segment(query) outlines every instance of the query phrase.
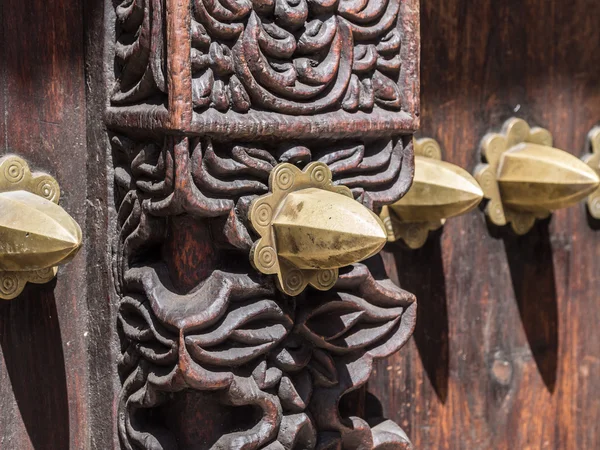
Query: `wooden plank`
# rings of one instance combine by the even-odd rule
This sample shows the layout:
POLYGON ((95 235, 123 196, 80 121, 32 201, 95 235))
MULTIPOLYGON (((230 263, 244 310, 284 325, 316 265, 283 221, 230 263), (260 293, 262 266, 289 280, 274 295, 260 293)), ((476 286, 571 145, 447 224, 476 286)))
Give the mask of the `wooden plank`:
MULTIPOLYGON (((2 76, 0 80, 2 121, 0 129, 0 153, 15 153, 25 158, 32 168, 50 173, 58 180, 62 191, 61 204, 83 228, 85 237, 87 184, 86 167, 86 105, 84 76, 83 17, 82 2, 30 0, 4 0, 0 22, 2 37, 2 76)), ((86 354, 90 336, 86 290, 86 251, 85 247, 70 264, 60 269, 57 280, 43 286, 27 286, 23 294, 14 300, 0 305, 0 449, 46 449, 89 448, 90 434, 90 399, 88 393, 88 359, 86 354)))
MULTIPOLYGON (((600 380, 594 376, 600 365, 599 293, 600 273, 596 265, 600 254, 600 235, 595 224, 589 225, 583 204, 557 213, 549 223, 540 223, 531 235, 520 238, 488 230, 481 210, 449 221, 442 232, 417 253, 392 249, 385 255, 389 269, 403 287, 419 296, 419 318, 414 338, 405 350, 379 365, 369 388, 382 399, 387 415, 404 427, 417 448, 452 449, 588 449, 600 447, 600 380)), ((541 0, 481 1, 475 6, 464 0, 422 1, 422 135, 438 139, 448 160, 471 171, 477 163, 479 138, 511 116, 519 116, 554 133, 555 145, 579 156, 583 153, 587 133, 600 119, 599 71, 600 13, 594 1, 548 2, 541 0)))

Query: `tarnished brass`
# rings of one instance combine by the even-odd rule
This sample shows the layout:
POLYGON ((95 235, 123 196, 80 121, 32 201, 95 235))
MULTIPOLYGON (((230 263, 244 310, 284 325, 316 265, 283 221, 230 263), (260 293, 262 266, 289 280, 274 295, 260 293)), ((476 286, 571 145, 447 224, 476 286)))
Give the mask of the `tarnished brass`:
POLYGON ((252 263, 257 270, 265 274, 277 274, 278 288, 288 295, 299 295, 308 284, 320 290, 329 290, 337 282, 339 268, 365 259, 377 253, 386 244, 386 233, 382 222, 375 214, 353 199, 351 192, 346 186, 333 186, 331 170, 324 163, 312 162, 302 171, 290 163, 279 164, 272 172, 269 179, 270 193, 253 200, 249 213, 249 219, 254 229, 262 237, 254 244, 250 257, 252 263))
POLYGON ((0 159, 0 299, 10 300, 19 295, 27 282, 40 284, 50 281, 57 273, 57 265, 67 262, 75 255, 81 244, 82 235, 79 225, 58 205, 60 190, 57 181, 45 173, 32 173, 24 160, 14 155, 9 155, 0 159))
POLYGON ((400 200, 391 206, 387 206, 382 209, 381 217, 386 227, 389 242, 393 242, 402 239, 410 248, 417 249, 424 245, 430 231, 440 228, 448 218, 463 214, 475 208, 483 198, 483 192, 474 178, 465 170, 455 165, 443 161, 439 144, 434 139, 426 138, 414 142, 415 156, 415 171, 413 184, 407 194, 400 200))
MULTIPOLYGON (((591 153, 583 158, 584 162, 595 171, 598 176, 600 176, 600 127, 595 127, 590 132, 588 136, 588 145, 591 153)), ((587 201, 588 211, 593 218, 600 220, 600 186, 588 196, 587 201)))
POLYGON ((505 122, 502 133, 487 135, 482 142, 482 153, 488 164, 479 165, 476 169, 475 177, 483 188, 484 196, 490 200, 486 208, 486 213, 491 222, 500 226, 510 223, 513 230, 520 235, 527 233, 533 226, 536 219, 548 217, 552 211, 576 204, 598 188, 600 180, 597 174, 587 165, 569 153, 552 147, 552 136, 547 130, 540 128, 531 128, 524 120, 513 118, 505 122))

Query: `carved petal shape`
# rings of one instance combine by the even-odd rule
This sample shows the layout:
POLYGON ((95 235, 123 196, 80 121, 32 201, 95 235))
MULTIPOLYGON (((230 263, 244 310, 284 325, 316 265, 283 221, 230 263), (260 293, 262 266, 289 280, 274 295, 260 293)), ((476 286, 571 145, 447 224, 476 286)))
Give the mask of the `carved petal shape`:
POLYGON ((373 450, 386 450, 390 449, 401 450, 411 450, 414 449, 406 434, 397 424, 390 420, 386 420, 372 428, 373 440, 373 450))
POLYGON ((235 366, 243 364, 265 353, 272 348, 285 337, 292 324, 291 320, 273 300, 258 300, 231 309, 219 324, 206 332, 187 336, 185 340, 190 353, 197 362, 219 365, 235 366), (264 325, 260 327, 255 326, 257 322, 264 325))
POLYGON ((0 270, 11 271, 37 270, 52 267, 73 257, 81 244, 82 236, 80 227, 60 206, 42 197, 26 191, 0 192, 0 270))
POLYGON ((317 439, 316 435, 316 431, 310 418, 304 413, 299 414, 285 415, 282 419, 278 437, 278 442, 280 442, 284 449, 310 449, 315 448, 317 439))
POLYGON ((386 241, 385 229, 379 218, 369 210, 351 198, 337 193, 315 188, 309 188, 288 194, 280 212, 273 222, 277 245, 277 254, 301 269, 332 269, 342 267, 366 259, 381 250, 386 241))
POLYGON ((281 380, 279 387, 278 394, 284 411, 294 413, 299 413, 305 410, 309 403, 313 388, 311 377, 307 371, 302 371, 292 377, 284 376, 281 380))
POLYGON ((314 348, 312 358, 307 366, 314 378, 315 386, 324 387, 329 387, 338 383, 339 379, 337 369, 332 357, 324 351, 314 348))
POLYGON ((363 299, 343 291, 336 294, 340 300, 329 301, 323 306, 316 309, 299 318, 298 329, 308 340, 318 347, 325 349, 337 354, 349 353, 357 349, 369 347, 383 341, 396 326, 400 320, 403 312, 403 308, 382 308, 371 304, 363 299), (327 322, 331 328, 331 334, 326 336, 324 332, 327 322), (361 312, 360 316, 354 313, 361 312))
POLYGON ((337 338, 347 332, 350 328, 356 324, 365 313, 353 304, 339 301, 332 301, 326 303, 317 309, 312 313, 310 318, 307 322, 308 327, 315 333, 319 335, 326 340, 332 340, 337 338))

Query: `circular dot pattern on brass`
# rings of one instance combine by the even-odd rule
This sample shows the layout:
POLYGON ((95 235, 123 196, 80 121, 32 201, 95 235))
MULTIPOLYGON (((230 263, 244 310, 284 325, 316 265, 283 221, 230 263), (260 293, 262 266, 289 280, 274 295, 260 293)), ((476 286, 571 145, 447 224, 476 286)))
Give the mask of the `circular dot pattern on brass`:
POLYGON ((277 256, 275 250, 271 247, 264 247, 259 251, 258 258, 259 263, 266 269, 272 268, 275 264, 277 260, 277 256))
POLYGON ((316 166, 312 171, 310 176, 311 180, 312 181, 317 184, 322 184, 328 181, 329 176, 327 168, 323 166, 316 166))
POLYGON ((12 159, 5 169, 5 177, 8 182, 13 183, 18 183, 22 181, 25 175, 25 171, 26 171, 25 167, 20 160, 16 159, 12 159))
POLYGON ((3 296, 9 296, 15 293, 19 286, 19 282, 17 276, 12 273, 0 273, 0 291, 3 296))
POLYGON ((258 225, 262 226, 266 226, 270 223, 272 216, 272 209, 270 205, 266 203, 262 203, 264 204, 259 205, 254 214, 255 219, 258 225))
POLYGON ((287 290, 291 292, 295 292, 300 290, 304 285, 304 276, 300 270, 294 269, 286 274, 284 282, 287 290))
POLYGON ((294 180, 294 175, 292 171, 288 168, 284 167, 277 171, 275 179, 277 186, 282 190, 287 190, 293 186, 294 180))
POLYGON ((336 279, 336 272, 330 268, 326 270, 320 270, 317 275, 317 280, 319 285, 323 288, 329 288, 335 283, 336 279))
POLYGON ((60 189, 57 182, 53 178, 49 177, 44 177, 38 181, 35 188, 37 194, 45 198, 50 201, 57 202, 60 195, 60 189))

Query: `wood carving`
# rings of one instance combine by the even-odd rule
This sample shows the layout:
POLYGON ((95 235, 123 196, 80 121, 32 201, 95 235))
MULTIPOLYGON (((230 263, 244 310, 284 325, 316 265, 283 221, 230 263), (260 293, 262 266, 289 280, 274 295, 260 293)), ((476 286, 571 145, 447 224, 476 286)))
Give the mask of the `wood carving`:
POLYGON ((287 162, 302 167, 315 160, 329 165, 335 184, 348 186, 357 200, 377 212, 384 205, 397 201, 408 190, 413 172, 412 134, 418 124, 418 6, 415 0, 125 0, 115 7, 115 78, 106 117, 114 163, 117 228, 113 262, 115 285, 119 303, 118 326, 122 347, 118 427, 123 449, 404 449, 413 447, 399 426, 382 418, 376 401, 361 388, 368 382, 373 360, 395 353, 409 338, 416 320, 416 298, 371 270, 372 261, 340 269, 340 277, 332 290, 321 292, 310 288, 295 298, 277 291, 273 278, 257 273, 250 264, 249 251, 258 237, 249 226, 247 214, 251 200, 267 192, 269 174, 278 163, 287 162))

